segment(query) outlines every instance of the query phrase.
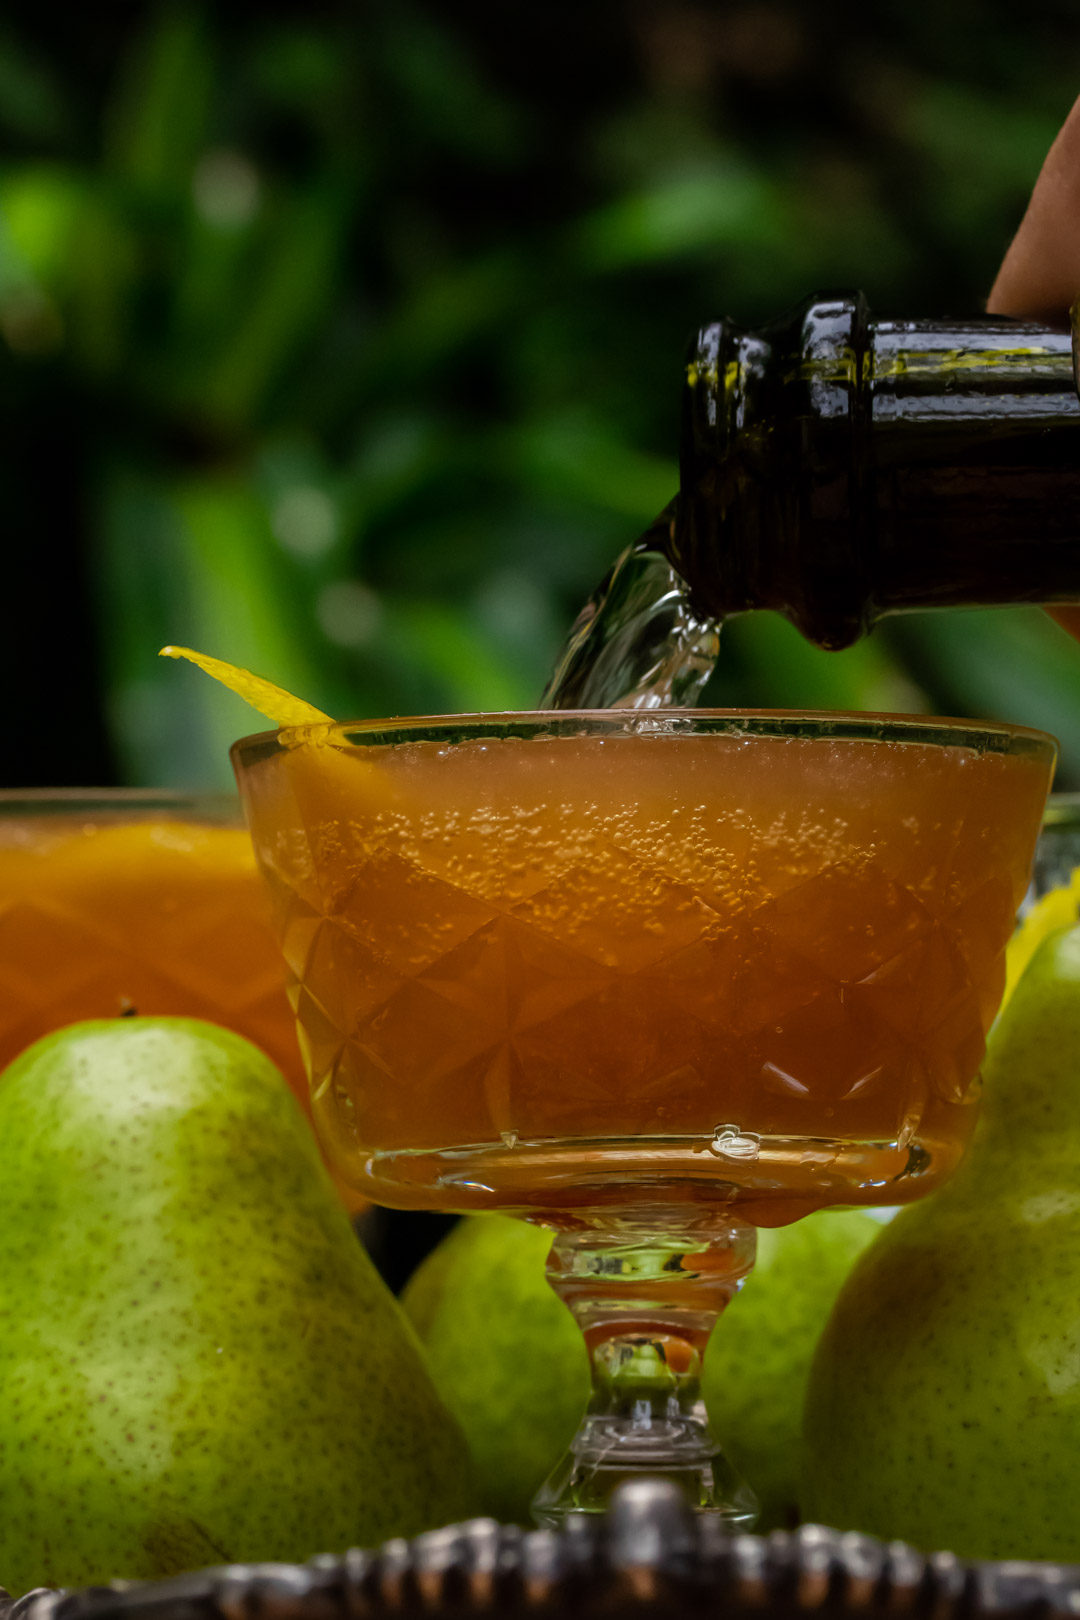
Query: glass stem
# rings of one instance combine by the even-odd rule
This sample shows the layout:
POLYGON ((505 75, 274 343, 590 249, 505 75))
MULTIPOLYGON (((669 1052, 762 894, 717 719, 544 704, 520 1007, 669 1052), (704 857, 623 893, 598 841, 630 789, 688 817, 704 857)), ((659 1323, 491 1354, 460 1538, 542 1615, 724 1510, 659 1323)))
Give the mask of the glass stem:
POLYGON ((591 1362, 592 1392, 587 1412, 567 1454, 535 1497, 532 1511, 541 1524, 559 1524, 568 1514, 602 1512, 614 1488, 628 1478, 656 1474, 677 1481, 694 1508, 716 1514, 738 1527, 751 1527, 758 1511, 755 1497, 724 1457, 710 1429, 700 1386, 705 1346, 718 1317, 752 1268, 756 1249, 756 1230, 721 1210, 589 1213, 588 1220, 557 1233, 547 1262, 547 1280, 572 1313, 583 1333, 591 1362))

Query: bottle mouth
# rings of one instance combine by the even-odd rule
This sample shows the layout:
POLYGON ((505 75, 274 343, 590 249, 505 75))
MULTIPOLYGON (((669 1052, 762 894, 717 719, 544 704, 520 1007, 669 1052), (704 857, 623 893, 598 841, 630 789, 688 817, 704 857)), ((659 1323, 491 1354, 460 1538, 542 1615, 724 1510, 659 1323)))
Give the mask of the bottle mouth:
POLYGON ((684 395, 680 499, 671 559, 690 583, 695 610, 716 619, 761 606, 781 612, 811 641, 832 650, 849 646, 885 611, 1026 602, 1080 601, 1080 560, 1073 521, 1080 484, 1074 438, 1079 422, 1076 345, 1067 332, 991 317, 930 321, 874 320, 861 293, 813 297, 778 321, 751 333, 726 320, 701 329, 691 352, 684 395), (1046 577, 1033 579, 1033 547, 1046 577))
POLYGON ((867 300, 858 292, 811 298, 761 331, 748 331, 724 320, 698 332, 688 362, 683 415, 680 498, 671 559, 690 584, 696 608, 717 619, 764 605, 782 611, 811 641, 834 650, 850 645, 869 627, 865 537, 868 515, 866 477, 869 458, 871 325, 867 300), (801 536, 813 525, 814 567, 808 569, 801 536))

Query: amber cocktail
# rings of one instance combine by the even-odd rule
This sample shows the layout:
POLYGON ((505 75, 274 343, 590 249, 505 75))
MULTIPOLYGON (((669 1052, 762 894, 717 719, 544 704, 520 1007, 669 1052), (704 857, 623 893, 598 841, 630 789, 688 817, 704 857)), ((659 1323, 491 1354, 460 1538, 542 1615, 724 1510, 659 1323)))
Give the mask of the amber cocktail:
POLYGON ((244 1034, 274 1059, 308 1110, 308 1091, 264 892, 236 798, 151 790, 0 792, 0 1068, 35 1039, 63 1025, 86 1018, 162 1014, 206 1018, 244 1034))
POLYGON ((233 752, 258 859, 273 891, 318 1127, 338 1171, 380 1203, 456 1210, 504 1208, 558 1228, 549 1272, 587 1332, 598 1395, 566 1468, 541 1502, 543 1516, 598 1506, 628 1470, 674 1468, 696 1503, 744 1521, 749 1511, 699 1421, 695 1375, 709 1327, 752 1263, 754 1226, 784 1223, 826 1204, 895 1203, 925 1193, 951 1171, 973 1126, 976 1071, 1003 985, 1005 947, 1025 885, 1055 756, 1050 738, 1017 728, 877 717, 607 711, 316 727, 246 739, 233 752))

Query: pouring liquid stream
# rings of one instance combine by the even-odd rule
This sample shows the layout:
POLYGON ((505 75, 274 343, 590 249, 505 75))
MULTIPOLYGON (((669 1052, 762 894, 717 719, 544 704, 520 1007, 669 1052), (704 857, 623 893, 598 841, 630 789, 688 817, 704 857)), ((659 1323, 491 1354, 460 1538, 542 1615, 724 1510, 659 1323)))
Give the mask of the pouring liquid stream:
MULTIPOLYGON (((637 541, 623 551, 578 616, 559 654, 539 706, 547 710, 623 708, 644 710, 696 706, 719 658, 722 620, 702 615, 692 602, 690 587, 664 554, 661 543, 675 517, 673 501, 637 541)), ((1051 604, 1046 611, 1072 637, 1080 642, 1080 605, 1051 604)))
POLYGON ((701 616, 692 604, 689 586, 664 555, 661 544, 674 520, 674 503, 670 504, 641 537, 621 554, 576 620, 540 702, 543 709, 658 708, 696 706, 717 661, 720 645, 720 623, 701 616))

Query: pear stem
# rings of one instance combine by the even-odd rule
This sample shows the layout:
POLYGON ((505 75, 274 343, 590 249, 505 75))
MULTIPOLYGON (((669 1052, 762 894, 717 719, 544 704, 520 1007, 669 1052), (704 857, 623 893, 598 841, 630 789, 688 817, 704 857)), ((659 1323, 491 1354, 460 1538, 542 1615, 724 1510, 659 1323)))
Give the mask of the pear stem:
POLYGON ((756 1516, 757 1501, 724 1456, 710 1429, 700 1388, 704 1350, 714 1324, 753 1267, 757 1232, 725 1211, 660 1209, 649 1211, 594 1211, 557 1233, 546 1264, 548 1281, 581 1328, 590 1357, 592 1393, 587 1412, 568 1452, 532 1502, 537 1522, 558 1525, 570 1514, 603 1512, 615 1487, 628 1478, 661 1475, 677 1482, 694 1508, 715 1514, 733 1527, 750 1528, 756 1516))

